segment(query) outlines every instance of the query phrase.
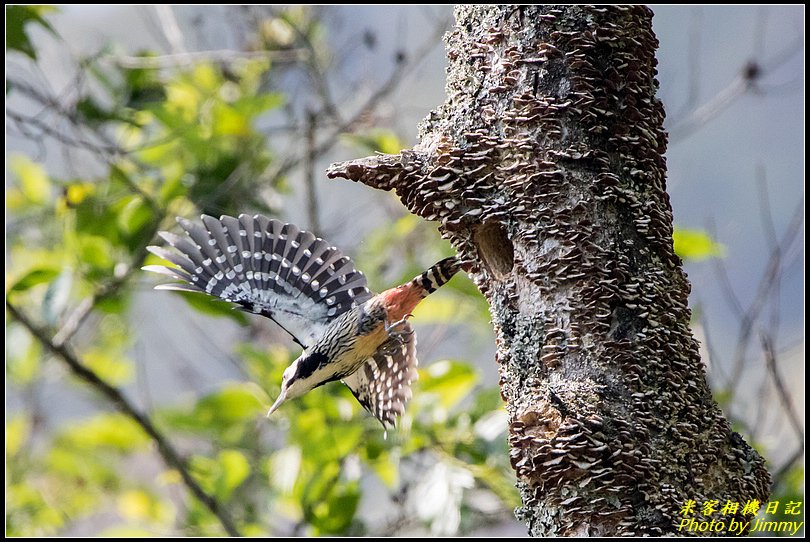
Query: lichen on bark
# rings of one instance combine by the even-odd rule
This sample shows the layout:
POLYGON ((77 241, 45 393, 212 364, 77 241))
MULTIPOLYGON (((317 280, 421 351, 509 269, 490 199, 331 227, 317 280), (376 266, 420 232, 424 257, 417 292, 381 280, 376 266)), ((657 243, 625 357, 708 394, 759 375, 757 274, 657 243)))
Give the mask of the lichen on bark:
POLYGON ((439 223, 440 233, 454 245, 469 273, 489 302, 497 340, 500 384, 509 414, 510 456, 524 504, 516 513, 527 521, 531 535, 677 534, 683 502, 767 500, 769 477, 761 457, 732 430, 711 395, 696 344, 689 329, 688 282, 672 246, 672 213, 665 187, 664 109, 656 94, 656 47, 649 8, 637 6, 458 6, 455 27, 446 37, 449 61, 446 102, 430 114, 420 127, 420 143, 411 150, 333 165, 327 173, 396 192, 411 212, 439 223))

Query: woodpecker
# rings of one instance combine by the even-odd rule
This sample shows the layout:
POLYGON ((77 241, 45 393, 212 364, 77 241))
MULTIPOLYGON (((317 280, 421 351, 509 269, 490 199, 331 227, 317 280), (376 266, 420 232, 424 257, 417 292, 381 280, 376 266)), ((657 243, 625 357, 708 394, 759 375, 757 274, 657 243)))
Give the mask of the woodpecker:
POLYGON ((240 309, 270 318, 286 331, 304 351, 283 373, 280 394, 268 412, 268 416, 284 403, 328 382, 343 380, 360 404, 384 425, 394 425, 411 395, 410 384, 417 378, 416 337, 408 319, 419 302, 451 279, 460 268, 456 257, 445 258, 409 282, 376 295, 368 289, 366 278, 341 251, 309 232, 264 216, 242 214, 237 218, 222 215, 219 220, 203 214, 201 224, 177 218, 186 236, 165 232, 158 233, 174 250, 151 245, 147 250, 177 266, 145 265, 144 270, 163 274, 183 282, 157 285, 156 289, 201 292, 236 304, 240 309))

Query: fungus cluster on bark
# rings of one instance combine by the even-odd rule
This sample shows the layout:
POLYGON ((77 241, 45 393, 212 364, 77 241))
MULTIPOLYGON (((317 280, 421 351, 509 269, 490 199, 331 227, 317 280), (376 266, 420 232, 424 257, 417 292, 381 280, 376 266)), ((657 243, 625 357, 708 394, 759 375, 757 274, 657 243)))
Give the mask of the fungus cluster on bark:
POLYGON ((447 101, 422 122, 419 145, 398 155, 382 155, 333 165, 327 173, 395 192, 411 212, 439 223, 439 229, 457 250, 467 270, 489 302, 497 339, 501 391, 508 408, 510 456, 524 502, 519 512, 534 535, 675 534, 684 501, 768 499, 769 476, 762 460, 730 427, 710 393, 696 343, 689 329, 688 282, 672 246, 672 213, 665 185, 664 109, 656 94, 656 38, 652 30, 650 9, 638 6, 457 6, 455 28, 447 35, 448 59, 447 101))

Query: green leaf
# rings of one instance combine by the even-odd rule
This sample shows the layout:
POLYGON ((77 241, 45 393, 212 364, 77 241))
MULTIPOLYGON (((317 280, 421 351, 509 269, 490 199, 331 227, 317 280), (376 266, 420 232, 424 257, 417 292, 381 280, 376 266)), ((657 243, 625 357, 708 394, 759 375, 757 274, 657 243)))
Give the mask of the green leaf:
POLYGON ((394 459, 391 454, 386 452, 379 455, 378 459, 368 462, 375 473, 386 486, 391 489, 395 488, 399 483, 399 471, 397 462, 394 459))
MULTIPOLYGON (((124 76, 124 81, 123 90, 126 95, 123 106, 137 110, 142 110, 156 104, 161 104, 166 98, 165 85, 160 81, 158 70, 143 68, 122 69, 121 72, 124 76)), ((138 51, 135 56, 148 58, 155 56, 155 53, 148 51, 138 51)))
POLYGON ((334 450, 334 454, 339 458, 344 457, 360 446, 364 431, 362 426, 358 424, 350 424, 332 432, 334 450))
POLYGON ((206 489, 212 492, 220 499, 227 500, 232 494, 234 490, 246 480, 250 473, 250 466, 244 454, 236 450, 231 449, 220 452, 216 459, 200 456, 193 457, 191 463, 195 476, 199 478, 206 489))
POLYGON ((122 290, 122 291, 112 294, 100 300, 96 303, 96 307, 99 311, 110 314, 119 315, 125 313, 128 309, 132 298, 129 294, 129 290, 122 290))
POLYGON ((385 154, 398 154, 404 146, 398 137, 391 130, 376 129, 364 134, 344 134, 342 137, 347 143, 352 144, 370 152, 379 152, 385 154))
POLYGON ((227 385, 222 389, 199 400, 189 412, 169 411, 163 414, 166 422, 177 428, 186 430, 207 432, 213 430, 222 430, 253 419, 263 411, 267 399, 259 387, 249 383, 233 383, 227 385))
POLYGON ((17 415, 9 419, 6 424, 5 434, 6 452, 8 456, 13 456, 17 454, 28 440, 30 429, 30 421, 25 416, 17 415))
POLYGON ((285 100, 283 94, 270 92, 254 96, 254 95, 245 96, 240 98, 233 103, 232 107, 243 115, 249 118, 253 118, 266 111, 277 108, 284 104, 285 100))
POLYGON ((7 51, 14 50, 21 52, 34 60, 37 60, 37 55, 28 35, 25 28, 28 23, 36 23, 53 34, 56 34, 51 26, 42 16, 46 14, 57 10, 54 6, 37 5, 21 6, 17 6, 6 6, 6 47, 7 51))
POLYGON ((20 189, 14 186, 6 186, 6 211, 18 212, 22 211, 29 206, 29 202, 20 189))
POLYGON ((463 323, 469 321, 469 310, 461 310, 464 308, 454 296, 449 295, 445 292, 442 292, 437 295, 431 295, 426 300, 419 304, 413 312, 414 319, 421 324, 438 324, 463 323))
POLYGON ((287 348, 279 344, 272 345, 268 348, 258 348, 249 344, 242 344, 237 346, 237 352, 244 362, 253 380, 265 389, 275 394, 279 391, 278 387, 284 370, 297 357, 297 353, 293 353, 287 348))
POLYGON ((77 102, 76 107, 76 112, 89 124, 97 124, 114 119, 115 117, 111 112, 107 111, 105 107, 101 105, 91 96, 86 96, 77 102))
POLYGON ((130 382, 134 375, 134 367, 133 362, 120 355, 118 352, 112 351, 108 348, 104 349, 96 348, 84 353, 83 358, 87 366, 96 373, 103 379, 113 385, 122 385, 130 382))
POLYGON ((679 228, 676 227, 673 233, 673 247, 676 254, 685 260, 699 261, 714 257, 723 257, 726 252, 725 246, 713 240, 708 233, 702 230, 679 228))
POLYGON ((426 368, 419 371, 420 376, 418 382, 420 393, 424 395, 430 394, 441 406, 448 410, 454 406, 471 392, 477 381, 478 377, 470 365, 448 360, 435 362, 426 368))
POLYGON ((60 440, 79 449, 106 448, 122 452, 128 452, 143 448, 150 438, 143 432, 142 428, 129 417, 116 413, 102 413, 91 418, 70 424, 60 435, 60 440))
POLYGON ((317 504, 312 509, 313 514, 309 518, 312 525, 316 530, 316 534, 334 534, 343 533, 352 524, 360 498, 360 492, 356 484, 351 484, 347 486, 335 483, 332 487, 326 500, 317 504))
MULTIPOLYGON (((162 185, 159 192, 159 201, 165 204, 170 203, 173 199, 186 194, 187 188, 183 182, 184 176, 182 175, 176 175, 166 179, 162 185)), ((169 165, 167 165, 165 169, 169 169, 169 165)))
POLYGON ((131 489, 121 493, 117 499, 117 508, 120 515, 124 518, 130 521, 153 521, 157 522, 166 521, 172 521, 174 517, 173 511, 171 505, 167 502, 162 501, 155 495, 143 489, 131 489))
POLYGON ((11 483, 6 486, 6 536, 20 536, 39 537, 44 534, 55 534, 64 524, 67 519, 60 510, 54 507, 53 502, 48 499, 50 495, 26 480, 19 483, 11 483))
POLYGON ((112 247, 107 238, 95 235, 84 235, 79 238, 80 257, 81 261, 88 264, 95 269, 105 271, 112 268, 114 261, 112 255, 112 247))
POLYGON ((501 411, 504 407, 504 401, 498 386, 491 386, 493 387, 484 388, 477 391, 473 403, 465 412, 470 416, 471 420, 476 421, 497 411, 501 411))
POLYGON ((32 161, 28 157, 18 154, 11 155, 9 167, 18 180, 20 189, 23 195, 33 204, 40 205, 47 203, 51 193, 51 188, 49 178, 43 166, 32 161))
POLYGON ((132 196, 119 213, 118 216, 118 223, 120 228, 124 234, 131 237, 135 236, 142 231, 144 227, 152 221, 153 213, 149 205, 139 196, 132 196))
POLYGON ((10 293, 16 293, 25 291, 39 284, 48 283, 60 275, 60 269, 51 267, 38 267, 30 270, 17 280, 13 282, 9 290, 10 293))
POLYGON ((227 499, 232 495, 233 491, 241 485, 250 475, 251 469, 248 461, 244 454, 236 450, 231 449, 229 450, 224 450, 218 454, 217 460, 219 464, 220 472, 216 484, 216 495, 223 499, 227 499))
POLYGON ((240 112, 224 103, 219 102, 215 104, 212 110, 214 131, 216 135, 225 136, 248 136, 251 132, 251 126, 248 118, 240 112))

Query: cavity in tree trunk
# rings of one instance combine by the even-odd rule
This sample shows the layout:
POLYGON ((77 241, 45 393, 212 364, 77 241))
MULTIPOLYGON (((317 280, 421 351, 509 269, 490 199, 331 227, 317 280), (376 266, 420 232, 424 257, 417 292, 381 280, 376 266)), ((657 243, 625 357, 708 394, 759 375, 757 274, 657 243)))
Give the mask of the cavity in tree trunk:
POLYGON ((769 477, 762 459, 731 429, 711 395, 697 345, 689 330, 688 283, 672 245, 672 213, 665 187, 664 109, 656 96, 656 40, 651 27, 652 12, 645 7, 457 6, 455 27, 447 37, 449 65, 446 103, 430 114, 420 129, 420 142, 413 150, 333 165, 328 174, 395 191, 411 212, 438 223, 443 236, 450 240, 489 303, 497 339, 501 391, 508 408, 510 456, 524 504, 517 514, 527 521, 531 535, 677 534, 682 504, 695 500, 699 520, 703 502, 718 500, 717 519, 747 521, 741 510, 748 499, 767 500, 769 477), (742 503, 736 513, 718 515, 726 500, 742 503))

